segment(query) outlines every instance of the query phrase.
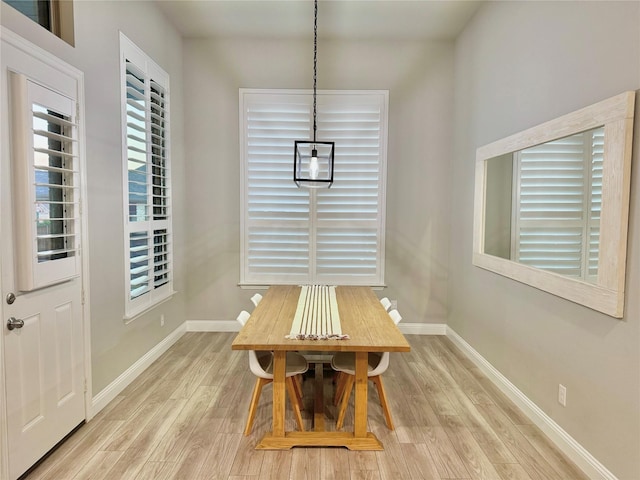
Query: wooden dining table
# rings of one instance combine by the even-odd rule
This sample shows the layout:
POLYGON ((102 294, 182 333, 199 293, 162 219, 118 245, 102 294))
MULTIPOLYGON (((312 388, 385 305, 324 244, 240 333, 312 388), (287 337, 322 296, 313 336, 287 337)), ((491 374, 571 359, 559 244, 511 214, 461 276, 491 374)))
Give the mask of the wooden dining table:
MULTIPOLYGON (((274 352, 273 375, 273 403, 272 430, 266 434, 256 446, 257 449, 288 449, 295 446, 342 446, 354 450, 383 450, 383 445, 372 432, 367 431, 368 352, 407 352, 411 349, 403 335, 391 319, 370 287, 350 286, 338 286, 335 290, 342 333, 348 335, 349 339, 329 339, 321 340, 288 338, 296 311, 301 290, 300 286, 277 285, 269 288, 247 322, 232 343, 232 350, 269 350, 274 352), (326 431, 324 427, 324 406, 316 401, 314 405, 314 428, 310 431, 285 431, 285 381, 286 353, 293 351, 336 352, 355 352, 355 402, 353 431, 326 431)), ((322 365, 314 371, 322 376, 322 365)))

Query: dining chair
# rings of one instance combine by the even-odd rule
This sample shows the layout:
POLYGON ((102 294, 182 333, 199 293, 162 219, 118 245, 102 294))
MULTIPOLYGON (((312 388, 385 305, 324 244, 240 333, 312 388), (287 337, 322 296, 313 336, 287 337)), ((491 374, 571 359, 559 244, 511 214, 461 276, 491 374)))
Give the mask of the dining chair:
POLYGON ((390 300, 386 297, 382 297, 384 298, 380 299, 380 302, 385 309, 386 310, 388 311, 392 304, 390 300))
POLYGON ((402 320, 402 317, 397 309, 394 309, 389 312, 389 315, 396 325, 402 320))
POLYGON ((246 322, 250 317, 250 313, 246 311, 242 310, 244 311, 241 311, 237 318, 237 320, 243 327, 246 323, 246 322))
MULTIPOLYGON (((263 387, 273 381, 273 353, 269 351, 260 351, 248 350, 250 371, 257 377, 252 396, 249 408, 247 423, 243 434, 247 436, 251 433, 252 427, 261 393, 263 387)), ((308 370, 308 364, 306 359, 301 355, 294 352, 287 352, 286 363, 285 381, 288 395, 294 412, 299 429, 304 432, 304 427, 301 414, 302 394, 300 384, 293 378, 304 373, 308 370)), ((249 312, 243 311, 237 316, 237 321, 243 326, 245 325, 250 316, 249 312)))
MULTIPOLYGON (((346 411, 355 380, 355 352, 339 352, 333 356, 331 363, 332 368, 337 372, 336 390, 334 400, 335 405, 340 404, 336 424, 336 429, 342 428, 346 411)), ((370 352, 368 355, 368 379, 374 383, 376 387, 387 426, 390 430, 394 430, 394 427, 385 392, 381 376, 387 369, 389 365, 389 352, 370 352)), ((402 320, 402 317, 396 308, 389 313, 389 315, 396 325, 402 320)))
POLYGON ((254 306, 257 306, 261 300, 262 299, 262 295, 259 293, 255 293, 251 298, 252 303, 253 301, 254 306))

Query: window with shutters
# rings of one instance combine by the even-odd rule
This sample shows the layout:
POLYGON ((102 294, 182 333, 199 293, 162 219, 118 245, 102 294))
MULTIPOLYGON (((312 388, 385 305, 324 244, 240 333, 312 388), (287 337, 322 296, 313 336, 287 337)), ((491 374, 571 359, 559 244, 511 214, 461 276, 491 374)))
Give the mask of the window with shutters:
POLYGON ((515 215, 512 251, 518 262, 571 277, 593 282, 597 281, 599 246, 599 231, 602 190, 602 175, 604 136, 604 128, 602 127, 522 150, 516 156, 515 183, 519 188, 514 189, 515 215))
POLYGON ((335 141, 334 184, 329 188, 308 189, 297 187, 293 180, 294 140, 310 140, 313 134, 312 93, 305 91, 240 89, 242 211, 241 284, 302 283, 372 285, 384 285, 384 245, 388 91, 318 91, 317 96, 317 140, 335 141))
POLYGON ((1 0, 5 3, 9 5, 47 30, 74 47, 74 29, 73 0, 1 0))
POLYGON ((173 293, 172 278, 173 269, 172 260, 171 203, 169 148, 169 76, 126 37, 121 34, 121 63, 122 89, 124 201, 126 292, 126 318, 132 318, 167 298, 173 293))
POLYGON ((78 128, 77 107, 76 100, 48 89, 20 73, 11 72, 12 124, 12 167, 15 178, 17 274, 19 291, 31 291, 66 281, 80 274, 80 212, 78 128))

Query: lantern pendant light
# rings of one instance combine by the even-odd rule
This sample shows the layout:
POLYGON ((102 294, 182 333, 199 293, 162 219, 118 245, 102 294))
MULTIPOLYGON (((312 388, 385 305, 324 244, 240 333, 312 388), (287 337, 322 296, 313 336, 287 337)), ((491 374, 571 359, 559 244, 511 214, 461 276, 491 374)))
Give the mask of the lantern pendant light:
POLYGON ((296 140, 294 146, 294 170, 293 174, 294 180, 298 187, 317 188, 329 188, 333 182, 334 158, 334 142, 322 141, 316 141, 317 122, 316 101, 317 75, 317 22, 318 0, 314 0, 314 51, 313 74, 313 140, 296 140))

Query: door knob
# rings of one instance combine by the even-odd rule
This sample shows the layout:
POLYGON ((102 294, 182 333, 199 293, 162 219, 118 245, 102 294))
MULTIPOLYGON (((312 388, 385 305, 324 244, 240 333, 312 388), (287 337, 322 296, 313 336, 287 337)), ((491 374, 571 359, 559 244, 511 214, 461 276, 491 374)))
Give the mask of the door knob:
POLYGON ((16 319, 15 317, 10 317, 7 322, 7 326, 8 330, 12 330, 18 328, 18 329, 23 327, 24 325, 24 321, 20 319, 16 319))

